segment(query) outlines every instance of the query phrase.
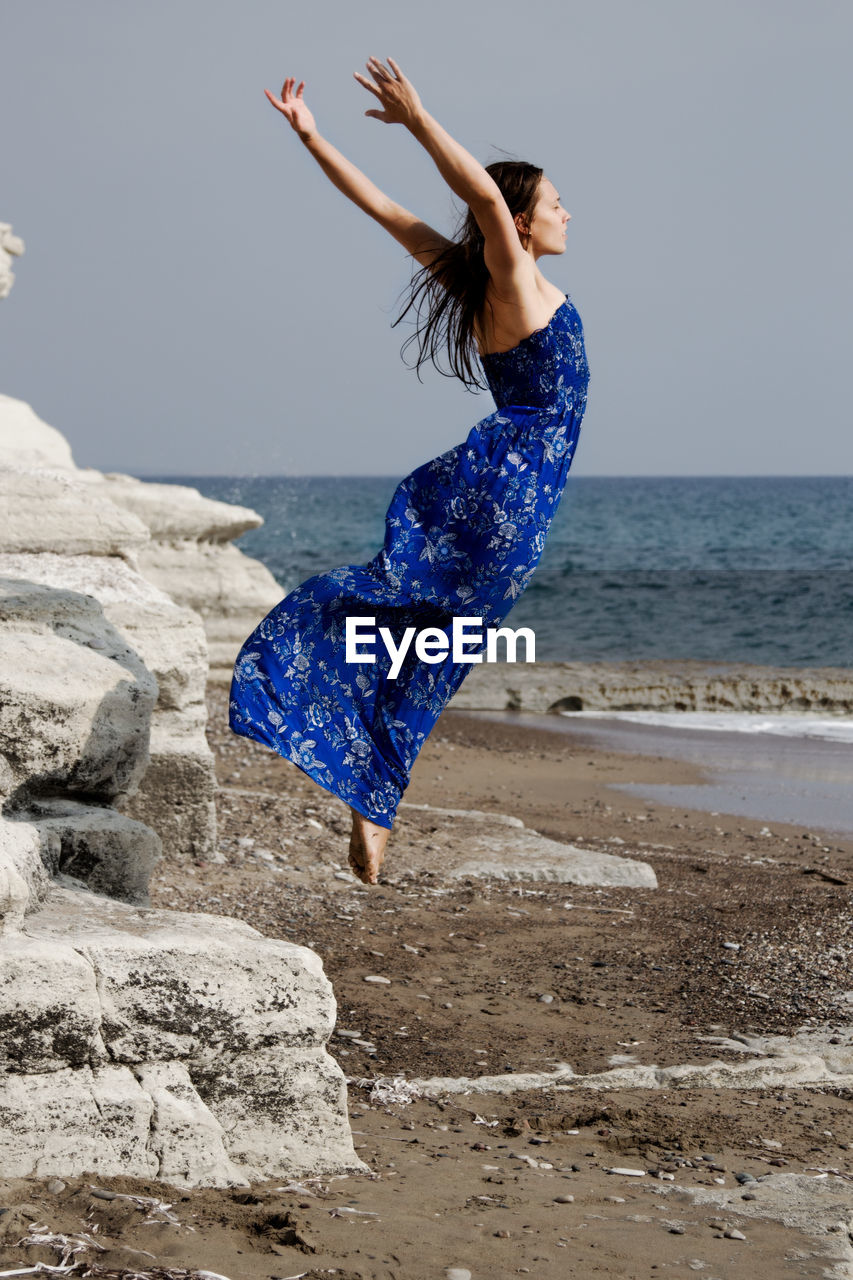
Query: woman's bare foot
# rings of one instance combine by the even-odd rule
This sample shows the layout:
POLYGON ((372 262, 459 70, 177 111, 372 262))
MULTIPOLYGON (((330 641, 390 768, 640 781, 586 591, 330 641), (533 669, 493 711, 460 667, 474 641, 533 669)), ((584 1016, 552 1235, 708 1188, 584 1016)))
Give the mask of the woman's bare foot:
POLYGON ((385 847, 391 831, 370 821, 354 809, 351 809, 352 823, 348 862, 354 873, 366 884, 377 884, 378 875, 384 859, 385 847))

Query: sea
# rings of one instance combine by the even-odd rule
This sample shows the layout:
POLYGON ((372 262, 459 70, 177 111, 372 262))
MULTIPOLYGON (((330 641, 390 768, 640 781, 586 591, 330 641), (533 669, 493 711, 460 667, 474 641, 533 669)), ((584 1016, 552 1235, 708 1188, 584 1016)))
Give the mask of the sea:
MULTIPOLYGON (((537 661, 693 660, 791 667, 853 667, 853 477, 570 477, 535 576, 506 623, 535 630, 537 661)), ((383 544, 385 512, 398 481, 397 477, 145 477, 193 485, 207 496, 254 508, 265 521, 236 544, 270 568, 284 594, 315 573, 343 565, 367 563, 383 544)))

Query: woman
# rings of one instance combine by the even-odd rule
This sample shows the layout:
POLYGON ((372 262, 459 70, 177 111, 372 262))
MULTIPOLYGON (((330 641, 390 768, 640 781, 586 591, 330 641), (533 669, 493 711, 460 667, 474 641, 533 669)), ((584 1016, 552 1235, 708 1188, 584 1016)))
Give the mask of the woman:
POLYGON ((426 150, 449 187, 469 208, 460 239, 450 241, 386 196, 320 134, 303 97, 304 84, 286 79, 280 99, 265 91, 335 186, 390 233, 420 264, 409 305, 427 314, 417 333, 419 365, 446 352, 451 372, 469 386, 478 386, 477 358, 499 409, 475 426, 464 443, 421 467, 399 484, 387 513, 385 546, 368 566, 349 566, 311 578, 276 606, 245 642, 235 666, 229 719, 234 732, 266 743, 351 806, 350 866, 364 883, 376 884, 390 830, 415 758, 441 711, 471 667, 465 660, 422 661, 410 647, 398 674, 392 678, 390 656, 377 644, 374 662, 346 663, 346 619, 371 618, 400 647, 405 635, 428 628, 449 647, 453 617, 481 618, 484 628, 501 623, 533 573, 564 486, 584 412, 588 374, 580 319, 568 298, 538 269, 539 257, 564 253, 568 216, 551 181, 532 165, 510 161, 484 168, 425 111, 413 86, 393 60, 370 59, 358 81, 380 104, 365 114, 386 123, 401 123, 426 150))

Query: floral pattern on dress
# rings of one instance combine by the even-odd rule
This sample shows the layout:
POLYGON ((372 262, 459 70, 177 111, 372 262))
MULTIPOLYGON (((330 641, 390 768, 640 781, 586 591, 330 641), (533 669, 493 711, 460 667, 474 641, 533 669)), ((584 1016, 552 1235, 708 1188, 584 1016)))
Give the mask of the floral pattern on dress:
POLYGON ((367 565, 342 567, 310 578, 274 607, 247 639, 237 659, 231 687, 230 724, 235 733, 263 742, 373 822, 390 829, 417 755, 442 710, 471 669, 470 663, 454 663, 451 655, 434 665, 419 661, 411 644, 396 681, 388 677, 391 660, 377 632, 384 625, 398 644, 406 628, 439 627, 451 641, 453 616, 480 617, 485 628, 500 625, 531 580, 564 488, 580 432, 589 377, 580 317, 568 297, 546 325, 509 351, 482 356, 482 365, 498 409, 475 425, 464 442, 418 468, 398 485, 387 512, 384 546, 367 565), (377 635, 374 663, 346 664, 345 629, 347 616, 374 616, 377 635))

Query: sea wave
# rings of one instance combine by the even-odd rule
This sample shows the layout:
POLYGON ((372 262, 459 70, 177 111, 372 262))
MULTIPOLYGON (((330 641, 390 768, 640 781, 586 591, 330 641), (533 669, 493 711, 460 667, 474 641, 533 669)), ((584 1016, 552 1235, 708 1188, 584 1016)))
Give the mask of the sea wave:
POLYGON ((793 713, 772 715, 744 712, 634 711, 594 710, 590 711, 564 711, 559 714, 574 721, 595 720, 610 720, 690 731, 712 731, 803 738, 813 738, 853 744, 853 720, 820 718, 793 713))

